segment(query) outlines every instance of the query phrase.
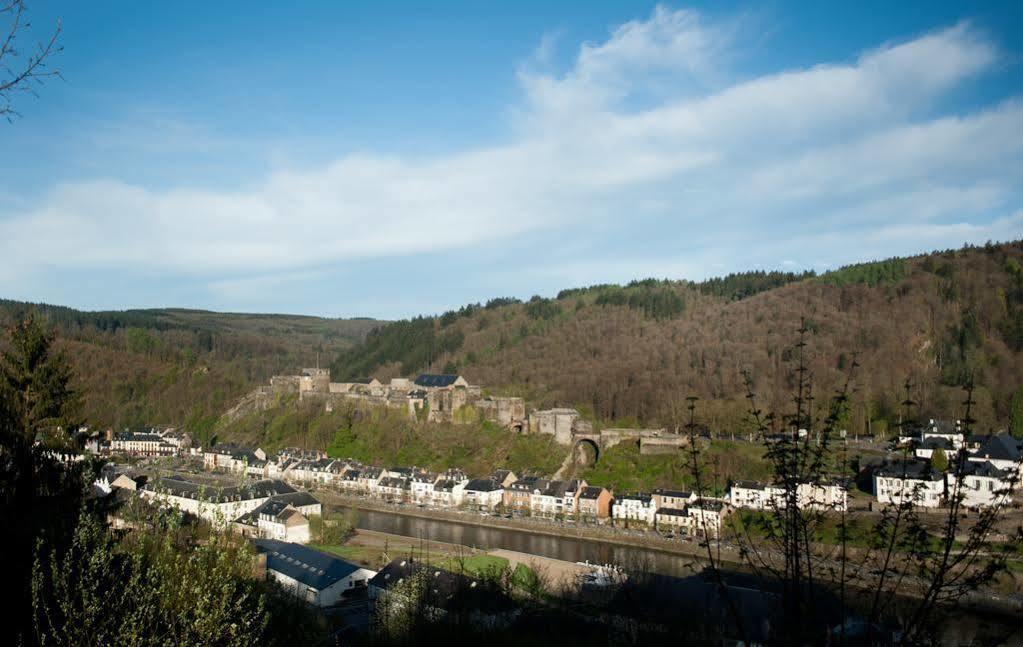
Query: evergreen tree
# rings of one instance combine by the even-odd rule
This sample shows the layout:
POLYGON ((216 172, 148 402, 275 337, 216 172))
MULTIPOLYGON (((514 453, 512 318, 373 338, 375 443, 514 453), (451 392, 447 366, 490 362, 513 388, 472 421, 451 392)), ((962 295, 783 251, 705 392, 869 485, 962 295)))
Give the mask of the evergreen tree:
POLYGON ((1009 429, 1012 436, 1019 439, 1023 439, 1023 385, 1014 392, 1011 400, 1009 429))
POLYGON ((74 422, 79 401, 72 387, 73 370, 65 354, 53 349, 54 336, 38 319, 36 313, 29 313, 9 329, 9 349, 0 354, 0 398, 4 401, 2 410, 7 416, 7 431, 20 435, 31 444, 40 434, 46 434, 74 422))
POLYGON ((948 470, 948 459, 944 451, 940 448, 936 448, 933 452, 931 458, 931 465, 933 469, 943 473, 948 470))

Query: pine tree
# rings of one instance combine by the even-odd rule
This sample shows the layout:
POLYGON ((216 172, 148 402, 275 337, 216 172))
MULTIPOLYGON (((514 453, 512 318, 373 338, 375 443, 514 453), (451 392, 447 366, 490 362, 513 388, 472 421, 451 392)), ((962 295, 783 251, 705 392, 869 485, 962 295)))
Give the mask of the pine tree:
POLYGON ((54 336, 38 319, 36 314, 30 312, 9 329, 9 349, 0 354, 0 398, 4 401, 2 410, 6 415, 6 430, 22 436, 25 441, 32 443, 38 436, 75 422, 79 401, 72 387, 73 370, 65 354, 53 349, 54 336))
POLYGON ((1011 400, 1009 429, 1012 436, 1019 439, 1023 439, 1023 385, 1014 392, 1011 400))

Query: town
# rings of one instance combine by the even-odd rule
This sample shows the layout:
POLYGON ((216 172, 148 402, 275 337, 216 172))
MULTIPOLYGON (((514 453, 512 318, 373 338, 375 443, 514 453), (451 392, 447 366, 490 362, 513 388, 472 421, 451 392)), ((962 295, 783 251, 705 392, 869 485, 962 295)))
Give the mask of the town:
MULTIPOLYGON (((188 435, 167 428, 93 435, 89 450, 128 464, 109 462, 94 486, 101 497, 125 491, 159 507, 173 508, 210 523, 216 529, 236 532, 254 541, 257 550, 266 555, 266 576, 286 585, 298 596, 322 607, 335 604, 354 588, 381 584, 378 572, 302 545, 311 542, 313 518, 324 515, 324 506, 316 495, 332 493, 354 501, 424 511, 447 511, 483 519, 527 519, 599 527, 611 532, 646 532, 680 542, 722 539, 729 516, 737 511, 782 512, 790 501, 782 484, 736 479, 721 496, 678 489, 658 488, 648 492, 615 492, 599 483, 498 470, 490 474, 468 474, 458 468, 436 473, 416 466, 367 465, 349 458, 332 458, 319 450, 286 448, 270 456, 262 449, 227 442, 204 448, 193 446, 188 435), (161 459, 174 459, 174 470, 162 466, 161 459), (189 469, 216 479, 197 478, 189 469)), ((873 503, 881 507, 910 503, 926 510, 946 505, 957 472, 961 475, 964 509, 1017 506, 1011 495, 1020 488, 1023 443, 1007 434, 967 437, 958 421, 931 420, 907 427, 892 441, 887 460, 868 467, 873 503), (951 469, 960 459, 964 469, 951 469)), ((800 510, 831 514, 847 513, 853 483, 846 477, 797 484, 794 502, 800 510)), ((451 412, 452 393, 440 397, 435 389, 465 388, 461 377, 425 374, 402 386, 389 388, 388 401, 395 402, 394 391, 409 388, 409 398, 438 404, 430 410, 451 412)), ((298 393, 323 393, 331 391, 304 389, 298 380, 298 393)), ((380 572, 402 568, 400 559, 380 572)))

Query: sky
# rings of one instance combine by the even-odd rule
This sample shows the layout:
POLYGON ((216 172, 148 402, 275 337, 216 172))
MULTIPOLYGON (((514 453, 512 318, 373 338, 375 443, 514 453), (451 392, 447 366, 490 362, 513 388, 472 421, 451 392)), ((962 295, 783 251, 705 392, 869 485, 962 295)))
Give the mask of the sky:
POLYGON ((32 0, 25 48, 61 22, 63 51, 53 62, 62 77, 14 99, 20 116, 0 126, 0 297, 95 310, 174 306, 232 311, 396 318, 435 313, 500 296, 552 296, 563 288, 649 277, 696 280, 749 269, 826 270, 850 263, 1023 237, 1023 2, 694 3, 584 2, 62 3, 32 0))

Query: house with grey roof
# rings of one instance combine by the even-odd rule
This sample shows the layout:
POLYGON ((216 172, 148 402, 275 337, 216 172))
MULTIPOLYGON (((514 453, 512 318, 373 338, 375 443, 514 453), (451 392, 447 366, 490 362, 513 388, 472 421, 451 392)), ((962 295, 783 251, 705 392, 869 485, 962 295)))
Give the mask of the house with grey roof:
POLYGON ((258 539, 253 542, 261 556, 265 558, 266 578, 277 583, 293 595, 317 607, 329 607, 337 604, 357 591, 365 589, 369 580, 375 576, 376 572, 323 552, 298 544, 269 539, 258 539))
POLYGON ((141 496, 160 505, 177 508, 186 513, 192 514, 206 520, 219 527, 226 527, 239 517, 255 509, 272 497, 281 494, 295 493, 295 489, 282 481, 276 480, 267 480, 249 483, 241 486, 220 487, 194 482, 182 477, 167 477, 148 483, 138 491, 141 496))
POLYGON ((503 502, 503 487, 489 478, 485 479, 472 479, 464 486, 463 493, 463 500, 464 504, 473 508, 481 510, 494 510, 497 506, 503 502))
POLYGON ((1008 434, 1002 434, 989 436, 981 442, 980 447, 968 457, 969 461, 980 462, 989 462, 998 469, 1015 474, 1016 487, 1023 486, 1023 441, 1019 440, 1008 434))
POLYGON ((897 504, 911 503, 923 507, 939 507, 944 500, 946 483, 944 474, 932 469, 928 461, 909 460, 911 461, 894 461, 880 467, 874 471, 874 482, 875 494, 880 504, 897 504))
MULTIPOLYGON (((1011 470, 1001 469, 989 460, 981 461, 968 460, 963 466, 960 485, 958 491, 962 498, 962 504, 972 508, 979 508, 1012 504, 1014 494, 1017 490, 1015 480, 1015 473, 1011 470)), ((958 474, 951 471, 948 475, 950 493, 954 492, 958 474)))

